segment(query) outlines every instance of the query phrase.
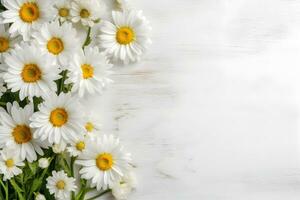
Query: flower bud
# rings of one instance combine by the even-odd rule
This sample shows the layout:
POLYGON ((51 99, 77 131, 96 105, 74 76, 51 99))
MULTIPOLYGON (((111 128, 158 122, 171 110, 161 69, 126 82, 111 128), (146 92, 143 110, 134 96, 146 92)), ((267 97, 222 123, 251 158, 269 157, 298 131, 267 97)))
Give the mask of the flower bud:
POLYGON ((45 196, 39 193, 38 193, 35 198, 35 200, 46 200, 45 196))
POLYGON ((38 164, 40 168, 44 169, 48 167, 49 165, 49 160, 46 158, 41 158, 38 160, 38 164))

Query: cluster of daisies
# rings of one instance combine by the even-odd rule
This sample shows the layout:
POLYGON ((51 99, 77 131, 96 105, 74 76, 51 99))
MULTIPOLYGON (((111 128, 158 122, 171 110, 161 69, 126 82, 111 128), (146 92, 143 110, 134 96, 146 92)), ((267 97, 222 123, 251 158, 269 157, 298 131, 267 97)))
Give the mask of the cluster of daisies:
POLYGON ((140 60, 151 41, 149 37, 150 28, 149 23, 140 11, 134 10, 127 0, 1 0, 0 9, 0 142, 0 199, 41 200, 49 199, 66 200, 93 200, 109 192, 117 199, 124 200, 136 186, 136 182, 130 153, 125 152, 117 137, 102 133, 99 120, 88 113, 84 113, 80 100, 88 95, 100 94, 112 82, 110 78, 112 65, 125 65, 140 60))

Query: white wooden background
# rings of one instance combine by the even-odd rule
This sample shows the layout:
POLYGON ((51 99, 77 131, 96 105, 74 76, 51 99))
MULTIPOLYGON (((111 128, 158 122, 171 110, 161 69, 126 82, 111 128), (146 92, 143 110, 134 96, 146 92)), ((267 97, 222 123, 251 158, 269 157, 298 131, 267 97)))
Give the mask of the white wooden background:
POLYGON ((120 135, 126 146, 133 154, 139 180, 139 188, 129 199, 134 200, 300 200, 300 172, 298 144, 300 104, 300 0, 159 0, 154 1, 144 0, 131 0, 134 7, 142 9, 152 23, 153 31, 153 44, 142 62, 132 66, 115 68, 114 83, 101 98, 86 100, 93 105, 94 111, 101 115, 104 132, 120 135))

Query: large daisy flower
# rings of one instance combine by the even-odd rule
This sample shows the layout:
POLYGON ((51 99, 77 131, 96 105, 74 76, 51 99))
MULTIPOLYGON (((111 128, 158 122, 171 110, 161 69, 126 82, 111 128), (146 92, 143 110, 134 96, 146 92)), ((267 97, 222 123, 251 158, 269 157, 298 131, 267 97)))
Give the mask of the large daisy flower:
POLYGON ((3 177, 4 181, 11 179, 13 177, 18 175, 22 173, 22 170, 19 168, 26 165, 24 163, 22 160, 19 156, 18 153, 17 155, 13 149, 5 149, 0 152, 0 174, 3 174, 3 177))
POLYGON ((22 160, 25 159, 31 162, 35 161, 37 158, 37 152, 39 155, 43 155, 43 151, 41 147, 47 147, 47 145, 40 142, 33 138, 33 130, 29 126, 29 119, 34 111, 32 103, 27 105, 23 108, 19 107, 18 103, 14 101, 13 105, 9 104, 7 107, 8 113, 2 110, 0 113, 1 124, 0 125, 0 147, 9 147, 14 148, 16 152, 22 160))
POLYGON ((113 19, 113 23, 106 21, 102 21, 102 32, 99 36, 100 41, 100 45, 111 58, 115 61, 121 61, 125 63, 133 62, 138 61, 140 57, 145 51, 147 47, 151 42, 149 37, 149 33, 150 29, 149 24, 145 17, 143 16, 141 11, 137 12, 133 10, 129 11, 122 11, 124 12, 114 11, 112 13, 113 19))
POLYGON ((57 19, 61 22, 63 23, 64 22, 71 19, 70 13, 71 5, 71 1, 69 0, 56 0, 54 4, 55 11, 56 15, 55 13, 55 19, 57 19))
POLYGON ((130 167, 129 162, 131 158, 130 154, 124 153, 122 147, 120 146, 119 139, 116 139, 113 135, 107 136, 105 135, 101 137, 97 137, 88 144, 83 152, 78 158, 79 159, 75 162, 83 167, 81 169, 79 172, 82 178, 90 181, 92 187, 97 187, 97 190, 112 188, 115 184, 120 182, 121 179, 127 172, 130 167))
POLYGON ((3 23, 12 23, 8 32, 14 35, 19 34, 23 35, 22 36, 25 41, 29 40, 32 30, 40 27, 42 23, 50 21, 52 19, 53 15, 52 1, 46 0, 2 0, 3 5, 8 9, 2 13, 3 23))
POLYGON ((106 9, 104 4, 102 2, 95 0, 76 0, 72 2, 71 7, 71 11, 72 21, 76 23, 80 21, 83 25, 92 27, 95 23, 95 21, 99 20, 102 15, 104 14, 106 9))
POLYGON ((35 38, 43 53, 46 53, 57 60, 60 65, 65 66, 67 63, 69 58, 76 52, 81 48, 81 46, 76 36, 76 30, 73 28, 71 23, 66 22, 61 25, 56 21, 51 23, 46 23, 42 26, 40 30, 34 33, 33 36, 35 38))
POLYGON ((62 93, 58 96, 54 93, 45 97, 45 101, 39 106, 39 111, 34 113, 31 118, 30 127, 35 128, 34 137, 38 138, 43 141, 47 139, 50 144, 57 144, 64 143, 68 144, 73 138, 73 140, 81 136, 84 132, 84 128, 82 125, 82 115, 79 108, 80 106, 76 98, 72 97, 70 94, 66 94, 62 93))
POLYGON ((54 81, 60 78, 59 71, 58 67, 55 65, 55 61, 50 56, 41 53, 40 49, 33 45, 24 43, 14 50, 10 54, 5 57, 5 65, 3 70, 7 70, 3 77, 5 82, 7 83, 7 87, 13 92, 19 91, 20 99, 22 100, 27 96, 31 98, 35 96, 39 97, 49 92, 50 91, 56 91, 56 85, 54 81))
POLYGON ((46 186, 51 194, 54 194, 55 198, 59 200, 63 200, 70 199, 70 194, 72 191, 76 191, 75 178, 69 177, 68 176, 62 169, 61 171, 55 172, 57 171, 52 171, 52 176, 48 177, 46 186))
POLYGON ((4 59, 4 55, 8 53, 14 48, 15 44, 20 41, 20 38, 18 37, 11 37, 11 35, 7 32, 8 26, 1 24, 0 25, 0 63, 3 63, 4 59))
POLYGON ((72 90, 72 92, 78 92, 79 96, 82 97, 87 93, 91 94, 95 94, 96 92, 100 93, 107 84, 112 81, 107 77, 112 73, 109 70, 112 66, 108 61, 103 53, 100 53, 98 47, 88 47, 84 49, 84 52, 81 51, 79 54, 75 55, 73 59, 70 64, 70 79, 67 81, 74 83, 72 90))

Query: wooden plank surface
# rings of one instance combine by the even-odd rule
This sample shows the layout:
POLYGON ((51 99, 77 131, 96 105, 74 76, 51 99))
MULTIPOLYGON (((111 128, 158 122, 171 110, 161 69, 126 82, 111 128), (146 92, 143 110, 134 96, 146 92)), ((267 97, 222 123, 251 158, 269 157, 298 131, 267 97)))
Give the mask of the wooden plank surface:
POLYGON ((85 100, 102 118, 104 132, 120 135, 127 148, 132 152, 137 169, 139 184, 138 190, 131 196, 130 200, 296 200, 300 199, 299 136, 300 68, 300 0, 162 0, 158 1, 140 0, 131 0, 134 7, 142 9, 151 22, 153 29, 153 44, 142 62, 128 67, 116 67, 113 78, 115 82, 100 98, 85 100))

